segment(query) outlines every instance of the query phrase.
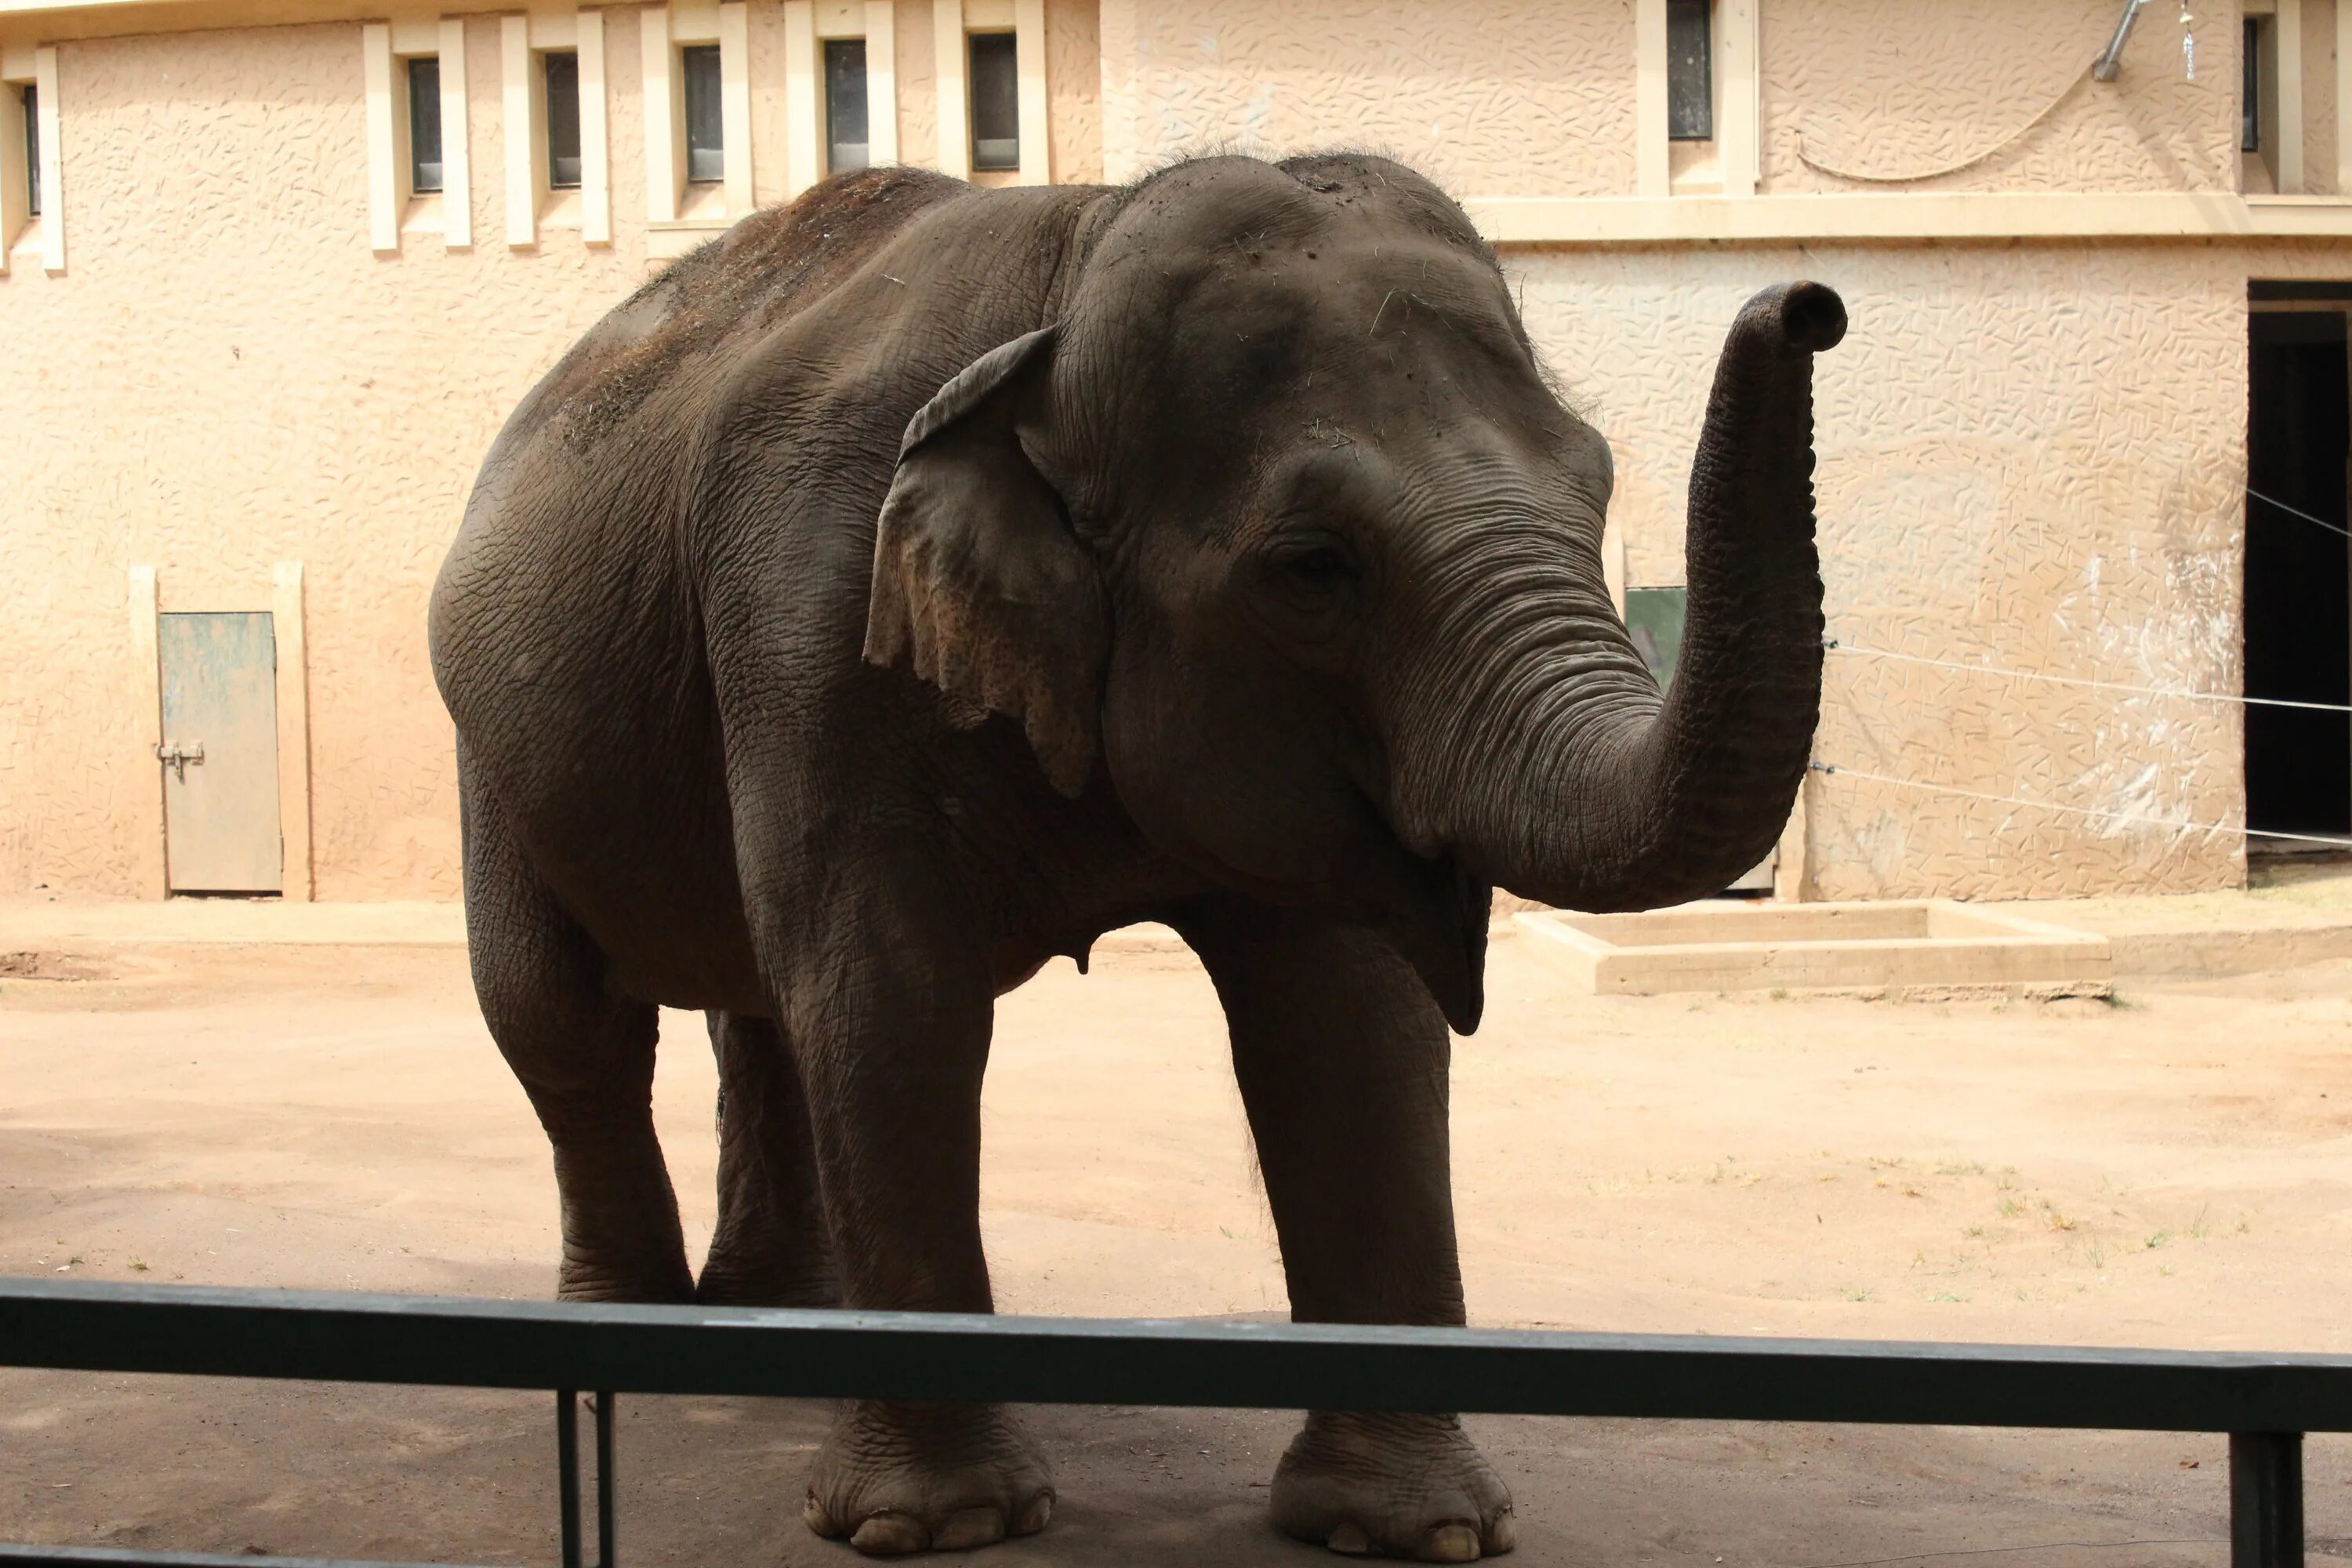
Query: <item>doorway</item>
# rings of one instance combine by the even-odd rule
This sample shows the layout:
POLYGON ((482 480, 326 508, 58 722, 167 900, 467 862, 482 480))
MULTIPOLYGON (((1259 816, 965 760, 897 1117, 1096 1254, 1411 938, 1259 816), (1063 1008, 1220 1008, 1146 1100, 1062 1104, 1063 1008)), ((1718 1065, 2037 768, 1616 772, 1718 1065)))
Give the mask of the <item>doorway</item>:
POLYGON ((163 739, 158 750, 163 780, 167 883, 171 893, 278 893, 284 883, 278 792, 276 637, 270 612, 160 614, 156 618, 163 739))
MULTIPOLYGON (((2257 283, 2250 320, 2250 394, 2243 615, 2245 696, 2341 706, 2352 702, 2352 552, 2347 552, 2347 481, 2352 479, 2352 361, 2347 360, 2347 311, 2352 311, 2352 287, 2257 283)), ((2248 827, 2273 833, 2352 837, 2352 714, 2248 705, 2244 727, 2248 827)), ((2256 840, 2260 852, 2319 847, 2256 840)))

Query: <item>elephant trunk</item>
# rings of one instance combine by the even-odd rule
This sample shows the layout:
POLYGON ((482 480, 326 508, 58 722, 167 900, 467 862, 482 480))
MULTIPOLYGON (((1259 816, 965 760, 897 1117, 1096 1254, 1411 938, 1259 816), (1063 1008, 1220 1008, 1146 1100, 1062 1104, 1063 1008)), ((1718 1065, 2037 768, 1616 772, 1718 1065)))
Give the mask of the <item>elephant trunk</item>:
MULTIPOLYGON (((1662 700, 1607 605, 1555 576, 1549 616, 1521 607, 1517 644, 1450 731, 1443 825, 1423 837, 1451 841, 1469 872, 1528 898, 1591 912, 1655 907, 1717 892, 1765 857, 1780 834, 1804 775, 1819 711, 1823 627, 1812 492, 1811 357, 1842 339, 1846 315, 1837 294, 1820 284, 1798 283, 1765 290, 1742 309, 1722 353, 1691 479, 1687 527, 1687 616, 1673 688, 1662 700)), ((1578 563, 1576 575, 1589 585, 1598 563, 1578 563)))

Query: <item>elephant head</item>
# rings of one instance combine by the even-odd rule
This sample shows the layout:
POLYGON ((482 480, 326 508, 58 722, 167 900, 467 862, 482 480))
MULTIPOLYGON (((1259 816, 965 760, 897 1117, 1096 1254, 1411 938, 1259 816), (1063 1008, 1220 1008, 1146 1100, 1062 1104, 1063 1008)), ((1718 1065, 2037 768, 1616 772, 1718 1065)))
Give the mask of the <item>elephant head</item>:
POLYGON ((1822 627, 1811 490, 1811 358, 1843 336, 1844 310, 1831 289, 1805 282, 1767 289, 1740 312, 1723 351, 1693 470, 1688 514, 1688 621, 1672 695, 1662 696, 1606 595, 1600 544, 1613 478, 1608 447, 1548 385, 1493 256, 1458 208, 1425 180, 1384 159, 1335 154, 1272 164, 1235 157, 1183 163, 1125 193, 1086 237, 1054 324, 990 353, 949 384, 910 424, 880 526, 866 652, 877 663, 905 658, 955 699, 1020 721, 1052 781, 1067 795, 1108 787, 1150 842, 1219 884, 1279 902, 1358 910, 1413 962, 1457 1030, 1477 1022, 1489 885, 1585 911, 1653 907, 1714 892, 1764 856, 1801 782, 1818 712, 1822 627))

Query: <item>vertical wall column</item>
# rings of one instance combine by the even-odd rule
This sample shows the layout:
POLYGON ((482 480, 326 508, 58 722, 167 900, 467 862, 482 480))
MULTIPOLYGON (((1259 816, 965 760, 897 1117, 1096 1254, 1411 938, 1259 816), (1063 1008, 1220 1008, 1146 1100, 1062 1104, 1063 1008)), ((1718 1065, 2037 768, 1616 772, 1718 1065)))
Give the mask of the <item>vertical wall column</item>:
MULTIPOLYGON (((820 85, 822 65, 814 0, 783 0, 782 17, 784 51, 785 197, 791 201, 824 176, 824 161, 820 153, 825 141, 820 85)), ((869 81, 869 106, 873 102, 869 81)))
POLYGON ((389 24, 371 23, 362 26, 362 58, 368 152, 369 229, 372 248, 379 254, 398 253, 403 186, 404 116, 399 112, 395 64, 389 24))
POLYGON ((644 7, 639 14, 645 172, 646 183, 646 216, 653 223, 669 223, 677 220, 680 188, 684 178, 684 134, 677 81, 673 68, 669 7, 659 5, 644 7))
POLYGON ((1667 0, 1637 0, 1635 14, 1635 68, 1636 195, 1644 197, 1664 197, 1670 194, 1670 136, 1667 0))
POLYGON ((744 0, 724 0, 718 5, 718 40, 720 51, 722 129, 724 142, 723 191, 729 218, 739 218, 753 211, 757 204, 753 176, 752 107, 749 59, 748 6, 744 0))
POLYGON ((1019 153, 1019 184, 1042 185, 1052 182, 1045 0, 1014 0, 1019 153))
POLYGON ((1725 195, 1732 198, 1757 195, 1760 179, 1760 47, 1759 0, 1716 0, 1716 66, 1718 116, 1716 135, 1725 195))
POLYGON ((575 14, 575 45, 578 56, 582 153, 581 217, 583 242, 593 247, 612 244, 611 174, 606 92, 607 69, 603 11, 587 8, 575 14))
POLYGON ((961 179, 971 175, 968 82, 968 57, 962 0, 933 0, 935 89, 937 110, 937 166, 940 172, 961 179))
POLYGON ((546 189, 543 78, 534 68, 529 16, 509 16, 499 18, 504 154, 504 234, 509 247, 527 247, 537 242, 537 215, 546 189))
POLYGON ((869 162, 876 165, 897 164, 900 160, 898 142, 898 97, 896 67, 894 0, 866 0, 865 7, 866 48, 869 162))
POLYGON ((42 212, 40 237, 44 270, 52 274, 63 273, 66 267, 65 219, 66 201, 63 190, 60 100, 58 51, 54 47, 40 47, 35 52, 35 79, 37 99, 37 112, 42 212))
POLYGON ((439 91, 443 163, 442 218, 444 244, 449 248, 468 248, 473 245, 465 18, 443 18, 438 25, 439 91))
POLYGON ((2273 28, 2276 58, 2275 85, 2277 153, 2275 171, 2278 193, 2286 195, 2305 192, 2303 0, 2275 0, 2273 28))
POLYGON ((273 568, 272 622, 276 656, 277 732, 283 899, 308 903, 315 896, 312 856, 304 573, 301 563, 278 563, 273 568))

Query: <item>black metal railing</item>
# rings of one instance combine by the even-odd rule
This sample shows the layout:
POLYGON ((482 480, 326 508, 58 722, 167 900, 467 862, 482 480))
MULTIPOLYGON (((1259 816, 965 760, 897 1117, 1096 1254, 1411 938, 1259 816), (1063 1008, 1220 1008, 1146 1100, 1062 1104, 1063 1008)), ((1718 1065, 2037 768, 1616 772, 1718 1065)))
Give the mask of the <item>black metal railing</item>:
MULTIPOLYGON (((2295 1568, 2303 1563, 2302 1435, 2352 1430, 2352 1356, 1373 1327, 547 1303, 0 1279, 0 1366, 556 1391, 563 1564, 583 1563, 576 1390, 594 1390, 599 1564, 614 1568, 613 1400, 619 1393, 1250 1408, 1308 1408, 1820 1423, 2223 1432, 2230 1436, 2232 1568, 2295 1568)), ((287 1560, 0 1545, 0 1564, 276 1564, 278 1568, 386 1568, 287 1560)))

